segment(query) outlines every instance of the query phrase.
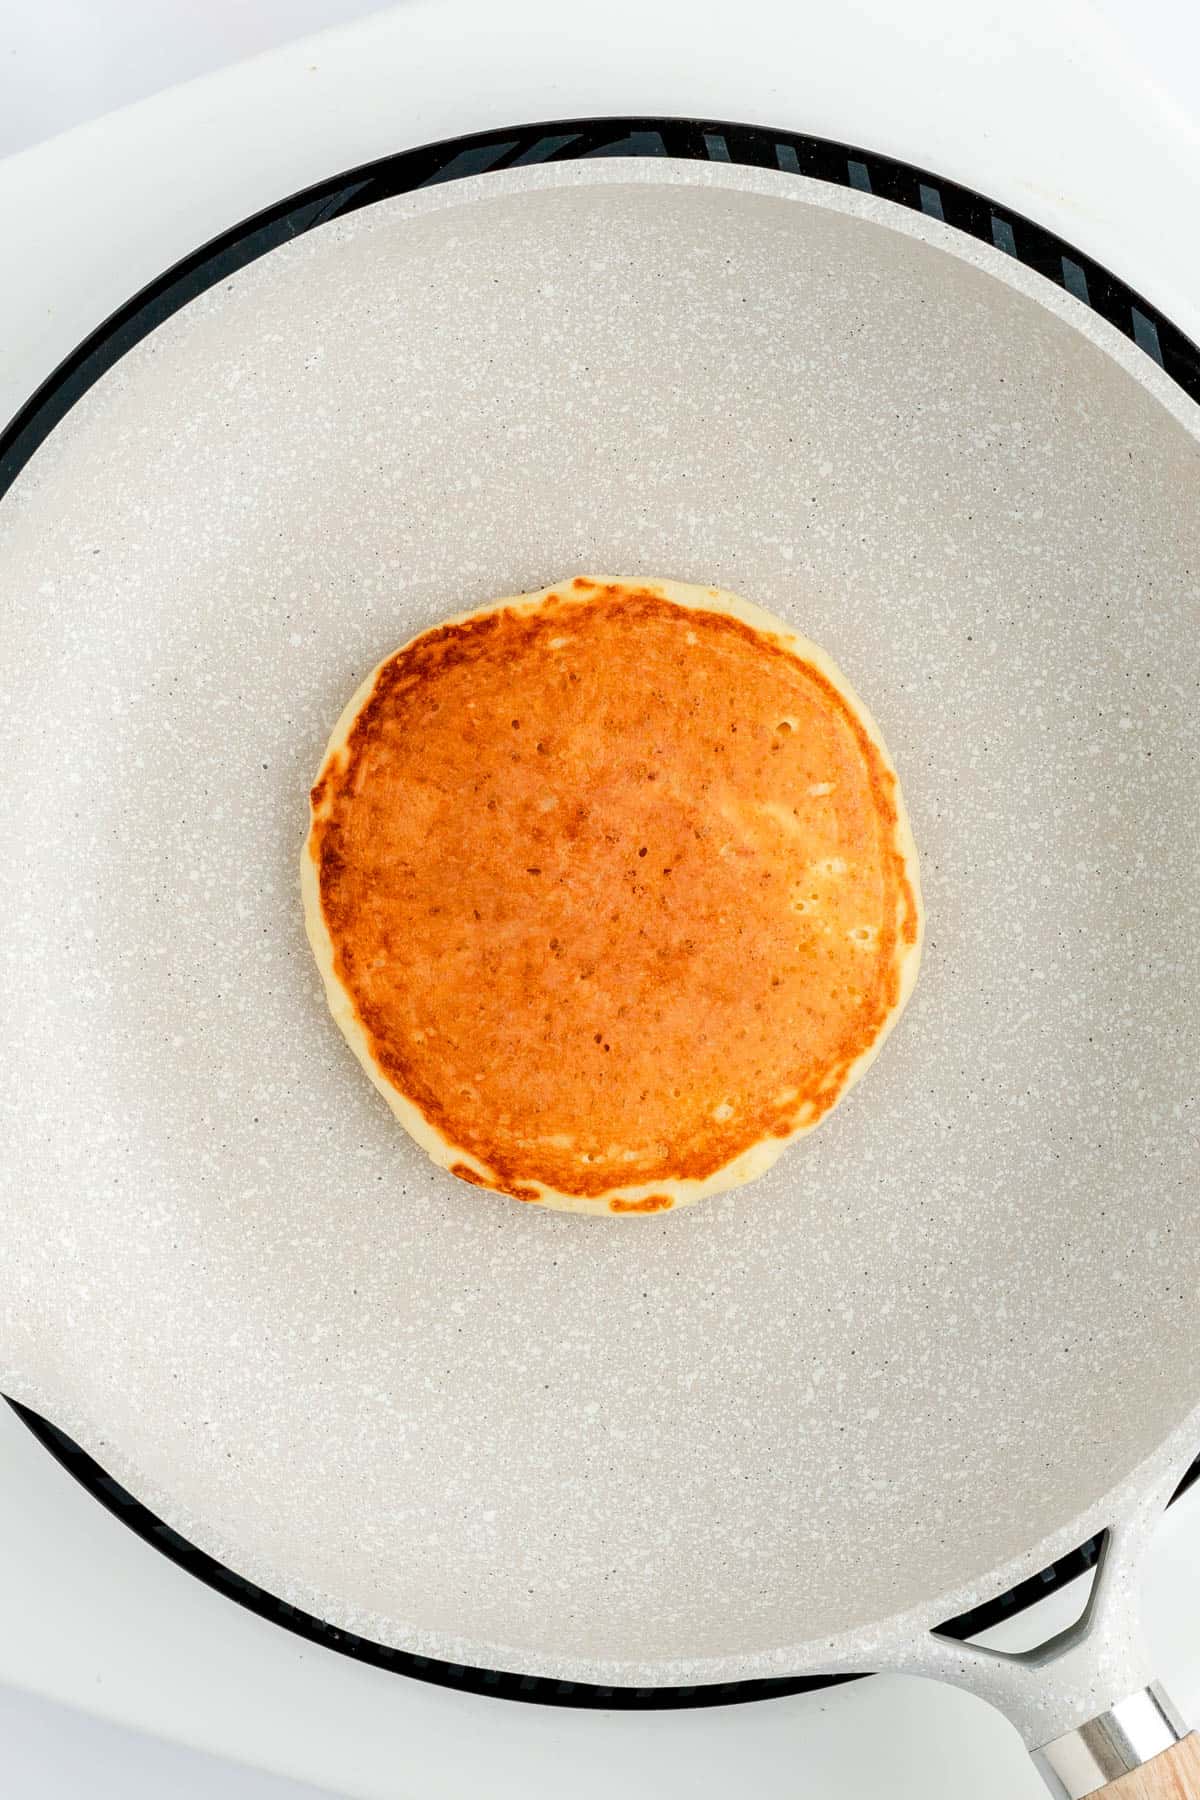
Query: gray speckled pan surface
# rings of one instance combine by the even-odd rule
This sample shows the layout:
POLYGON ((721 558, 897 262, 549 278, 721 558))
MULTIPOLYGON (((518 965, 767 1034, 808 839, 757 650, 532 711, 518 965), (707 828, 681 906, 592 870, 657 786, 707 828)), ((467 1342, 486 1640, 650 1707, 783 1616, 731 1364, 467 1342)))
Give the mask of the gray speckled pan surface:
POLYGON ((659 1683, 859 1664, 1087 1535, 1194 1453, 1200 1434, 1196 1232, 1200 471, 1196 412, 1145 357, 1072 300, 1000 255, 869 197, 738 167, 590 162, 467 180, 355 214, 274 253, 170 320, 82 399, 0 507, 5 785, 3 1083, 6 1123, 0 1370, 5 1390, 49 1413, 170 1522, 250 1578, 329 1619, 399 1647, 567 1676, 659 1683), (582 571, 665 576, 740 590, 824 644, 874 711, 900 770, 922 859, 929 932, 918 992, 875 1068, 825 1125, 757 1184, 667 1219, 595 1221, 523 1208, 435 1172, 397 1127, 329 1020, 303 931, 296 876, 308 784, 341 705, 373 662, 441 615, 582 571))

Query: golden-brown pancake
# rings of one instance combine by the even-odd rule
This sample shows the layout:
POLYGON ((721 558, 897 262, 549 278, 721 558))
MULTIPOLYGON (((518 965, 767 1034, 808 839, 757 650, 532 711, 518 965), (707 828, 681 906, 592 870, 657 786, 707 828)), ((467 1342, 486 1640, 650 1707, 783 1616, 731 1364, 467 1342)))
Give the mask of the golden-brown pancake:
POLYGON ((922 923, 916 857, 895 773, 872 720, 826 655, 771 616, 728 593, 674 583, 580 578, 460 616, 422 634, 379 665, 353 697, 336 727, 311 796, 312 820, 301 863, 306 922, 335 1020, 399 1119, 435 1161, 466 1181, 521 1199, 579 1211, 648 1215, 754 1178, 826 1114, 864 1070, 905 1003, 917 973, 922 923))

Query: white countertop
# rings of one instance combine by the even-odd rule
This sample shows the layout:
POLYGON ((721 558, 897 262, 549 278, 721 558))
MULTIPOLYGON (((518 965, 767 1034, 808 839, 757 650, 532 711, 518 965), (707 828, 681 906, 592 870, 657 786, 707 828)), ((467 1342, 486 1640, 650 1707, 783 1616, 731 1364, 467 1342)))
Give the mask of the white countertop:
MULTIPOLYGON (((1008 6, 961 8, 945 0, 858 0, 841 8, 646 0, 564 6, 545 0, 418 0, 363 19, 354 0, 244 6, 213 0, 199 26, 146 0, 43 1, 34 23, 0 25, 0 142, 33 144, 0 162, 0 213, 10 280, 0 284, 0 416, 7 416, 85 334, 149 278, 232 222, 314 180, 399 148, 500 124, 601 113, 693 114, 770 124, 852 141, 919 163, 1029 213, 1121 274, 1194 337, 1200 337, 1200 241, 1188 222, 1200 203, 1200 17, 1170 0, 1010 0, 1008 6), (351 23, 254 55, 292 29, 331 17, 351 23), (206 67, 216 71, 101 117, 105 108, 206 67), (75 119, 89 121, 39 144, 38 137, 75 119), (112 24, 101 56, 95 17, 112 24)), ((645 1714, 608 1714, 527 1707, 430 1688, 316 1648, 241 1610, 169 1563, 103 1511, 0 1408, 0 1683, 347 1796, 411 1800, 531 1800, 539 1794, 666 1796, 913 1798, 1033 1799, 1042 1790, 1009 1726, 980 1703, 948 1688, 890 1677, 756 1706, 645 1714)), ((1184 1708, 1200 1719, 1200 1497, 1193 1492, 1163 1523, 1148 1582, 1148 1623, 1163 1675, 1184 1708)), ((1083 1597, 1071 1589, 1042 1610, 1070 1615, 1083 1597)), ((159 1773, 162 1791, 186 1792, 183 1775, 159 1773)))

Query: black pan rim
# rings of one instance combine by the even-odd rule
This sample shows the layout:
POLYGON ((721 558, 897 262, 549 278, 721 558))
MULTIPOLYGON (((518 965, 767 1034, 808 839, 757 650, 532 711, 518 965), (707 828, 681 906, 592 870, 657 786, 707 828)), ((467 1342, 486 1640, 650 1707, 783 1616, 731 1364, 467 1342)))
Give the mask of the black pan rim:
MULTIPOLYGON (((123 304, 58 365, 0 433, 0 498, 83 394, 128 351, 191 300, 281 244, 337 217, 420 188, 492 170, 591 157, 668 157, 761 167, 859 189, 932 217, 1006 253, 1089 306, 1153 359, 1190 398, 1200 403, 1200 349, 1144 297, 1086 254, 1016 211, 919 167, 856 146, 806 134, 705 118, 618 115, 537 122, 459 136, 384 156, 318 182, 246 218, 173 265, 123 304)), ((108 1511, 177 1566, 255 1614, 335 1653, 438 1686, 541 1705, 629 1711, 739 1704, 823 1689, 862 1678, 852 1675, 790 1677, 659 1688, 607 1686, 455 1664, 406 1652, 361 1637, 287 1604, 200 1550, 152 1513, 55 1424, 10 1398, 10 1409, 44 1449, 108 1511)), ((1102 1540, 1094 1537, 1038 1574, 940 1628, 945 1634, 965 1640, 1020 1612, 1095 1566, 1102 1540)), ((1199 1455, 1172 1498, 1200 1479, 1199 1455)))

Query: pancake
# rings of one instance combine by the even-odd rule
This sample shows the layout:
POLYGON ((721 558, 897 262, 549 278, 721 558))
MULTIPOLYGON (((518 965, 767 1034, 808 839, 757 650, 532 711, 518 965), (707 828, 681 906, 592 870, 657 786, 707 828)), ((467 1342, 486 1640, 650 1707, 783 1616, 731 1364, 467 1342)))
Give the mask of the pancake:
POLYGON ((772 616, 726 592, 669 582, 579 578, 449 619, 393 653, 359 687, 335 728, 314 788, 301 872, 306 924, 335 1021, 401 1123, 434 1161, 465 1181, 528 1202, 603 1215, 650 1216, 755 1178, 826 1115, 868 1066, 911 992, 919 961, 922 919, 916 855, 895 773, 874 723, 828 656, 772 616))

